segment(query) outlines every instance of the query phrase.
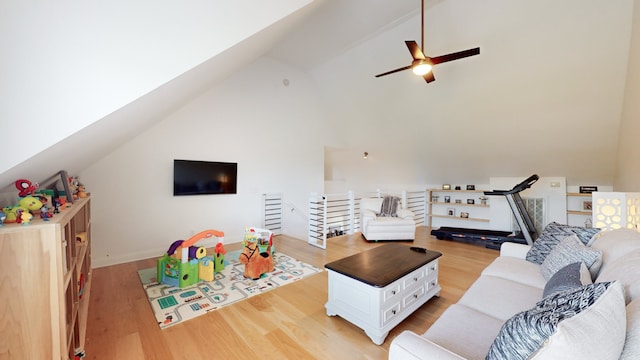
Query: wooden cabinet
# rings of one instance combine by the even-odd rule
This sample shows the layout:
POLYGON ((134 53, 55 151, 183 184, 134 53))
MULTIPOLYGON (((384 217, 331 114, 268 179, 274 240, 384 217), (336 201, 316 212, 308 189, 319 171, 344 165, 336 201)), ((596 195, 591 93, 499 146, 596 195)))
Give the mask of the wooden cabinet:
POLYGON ((83 350, 88 308, 91 273, 91 227, 90 198, 84 198, 77 201, 70 207, 56 215, 47 222, 35 217, 29 225, 15 224, 4 224, 0 229, 0 312, 0 358, 19 359, 73 359, 76 352, 83 350))
POLYGON ((483 204, 479 198, 483 195, 485 190, 454 190, 428 189, 428 219, 427 226, 432 228, 433 218, 440 218, 460 220, 464 221, 489 222, 488 213, 486 210, 476 211, 484 208, 486 209, 490 208, 488 202, 483 204), (460 217, 463 212, 467 214, 467 217, 460 217), (472 200, 474 203, 467 203, 472 200), (449 198, 447 202, 446 197, 449 198))

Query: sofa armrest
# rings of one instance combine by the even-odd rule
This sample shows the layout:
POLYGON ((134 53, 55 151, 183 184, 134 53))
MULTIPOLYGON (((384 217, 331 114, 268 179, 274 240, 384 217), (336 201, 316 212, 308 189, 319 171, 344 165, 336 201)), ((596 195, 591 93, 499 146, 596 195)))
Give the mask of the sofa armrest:
POLYGON ((500 252, 500 256, 507 256, 514 257, 522 259, 525 259, 528 252, 531 247, 530 245, 509 242, 505 242, 501 245, 500 252))
POLYGON ((414 219, 414 214, 411 210, 405 209, 397 209, 396 213, 399 218, 406 219, 414 219))
POLYGON ((389 350, 389 360, 406 359, 420 359, 463 360, 466 359, 434 343, 427 339, 407 330, 405 330, 392 341, 389 350))

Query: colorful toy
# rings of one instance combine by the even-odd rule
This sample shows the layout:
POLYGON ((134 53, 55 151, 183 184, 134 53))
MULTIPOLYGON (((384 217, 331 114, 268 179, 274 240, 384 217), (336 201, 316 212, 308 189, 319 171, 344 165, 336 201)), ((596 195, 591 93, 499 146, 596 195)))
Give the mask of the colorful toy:
POLYGON ((39 185, 36 182, 35 184, 28 180, 24 179, 18 179, 15 183, 16 188, 19 190, 19 197, 25 197, 33 194, 37 189, 39 185))
POLYGON ((85 185, 81 184, 78 184, 76 194, 78 198, 84 198, 88 197, 88 193, 86 191, 85 185))
POLYGON ((274 270, 273 254, 274 250, 273 243, 273 234, 269 229, 249 228, 245 230, 245 235, 243 241, 243 250, 239 257, 239 261, 245 265, 244 277, 254 279, 258 279, 263 274, 274 270))
POLYGON ((6 218, 6 214, 1 210, 4 210, 0 208, 0 226, 2 226, 4 221, 6 218))
POLYGON ((223 270, 224 270, 224 255, 226 254, 226 250, 225 250, 223 245, 220 241, 216 246, 214 250, 215 254, 215 259, 214 266, 215 272, 219 272, 223 270))
POLYGON ((17 221, 17 213, 18 207, 5 207, 4 206, 3 211, 5 214, 5 223, 16 223, 17 221))
POLYGON ((223 252, 224 233, 216 230, 206 230, 196 234, 186 241, 182 240, 178 240, 172 243, 167 252, 157 261, 157 281, 168 285, 183 288, 187 286, 195 284, 200 280, 209 281, 213 281, 215 270, 215 263, 213 257, 206 257, 206 248, 193 245, 201 239, 210 238, 215 235, 219 240, 219 244, 223 252))

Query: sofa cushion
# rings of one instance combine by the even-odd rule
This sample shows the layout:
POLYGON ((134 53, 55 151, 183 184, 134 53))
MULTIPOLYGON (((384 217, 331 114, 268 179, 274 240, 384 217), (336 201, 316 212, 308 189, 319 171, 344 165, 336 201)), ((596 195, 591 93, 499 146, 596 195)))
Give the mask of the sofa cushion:
POLYGON ((600 271, 602 271, 617 259, 637 249, 640 249, 640 234, 639 232, 627 229, 617 229, 619 230, 603 231, 596 236, 591 246, 592 247, 601 251, 603 255, 603 264, 600 271))
POLYGON ((634 300, 626 306, 627 321, 626 338, 624 347, 619 360, 635 360, 640 359, 640 299, 634 300))
POLYGON ((554 247, 564 238, 568 236, 575 235, 579 238, 582 243, 586 245, 590 243, 595 234, 596 234, 600 231, 599 229, 578 227, 560 224, 553 222, 545 227, 539 237, 534 242, 526 257, 527 260, 538 264, 541 264, 554 247))
POLYGON ((518 258, 507 256, 499 256, 489 265, 482 271, 482 275, 494 276, 541 289, 543 289, 547 281, 542 275, 540 269, 540 265, 527 261, 523 258, 518 258))
POLYGON ((555 293, 590 284, 592 283, 591 276, 586 266, 583 262, 575 262, 564 267, 556 272, 548 281, 543 291, 543 298, 555 293))
POLYGON ((464 294, 458 303, 486 314, 500 320, 505 321, 524 309, 532 308, 542 297, 543 292, 542 288, 533 287, 509 280, 497 277, 482 275, 464 294))
POLYGON ((603 269, 597 277, 597 281, 601 282, 619 280, 624 288, 627 303, 640 297, 640 249, 636 249, 628 254, 618 258, 611 263, 607 264, 607 267, 603 269))
POLYGON ((546 257, 540 268, 543 276, 548 280, 559 270, 565 266, 575 262, 584 262, 588 269, 594 268, 595 273, 600 266, 602 259, 602 255, 600 251, 584 245, 575 234, 561 240, 546 257))
POLYGON ((421 336, 467 359, 480 359, 484 357, 504 322, 481 312, 459 304, 453 304, 446 309, 436 322, 421 336))
POLYGON ((538 302, 534 308, 517 314, 505 323, 488 352, 487 359, 559 359, 563 358, 580 359, 618 359, 623 349, 625 337, 625 313, 623 289, 619 282, 592 284, 551 295, 538 302))

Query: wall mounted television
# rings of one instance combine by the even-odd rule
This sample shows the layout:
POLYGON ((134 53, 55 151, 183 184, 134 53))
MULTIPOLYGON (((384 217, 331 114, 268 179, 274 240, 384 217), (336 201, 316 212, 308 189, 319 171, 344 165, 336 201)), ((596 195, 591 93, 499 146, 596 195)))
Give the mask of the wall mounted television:
POLYGON ((195 195, 224 194, 237 194, 237 163, 184 160, 174 159, 174 181, 173 192, 174 196, 195 195))

